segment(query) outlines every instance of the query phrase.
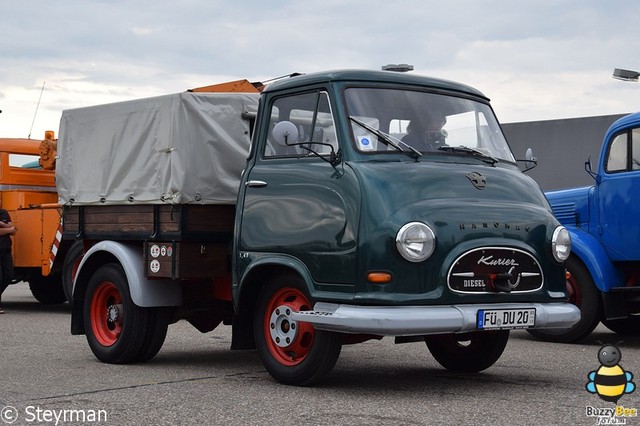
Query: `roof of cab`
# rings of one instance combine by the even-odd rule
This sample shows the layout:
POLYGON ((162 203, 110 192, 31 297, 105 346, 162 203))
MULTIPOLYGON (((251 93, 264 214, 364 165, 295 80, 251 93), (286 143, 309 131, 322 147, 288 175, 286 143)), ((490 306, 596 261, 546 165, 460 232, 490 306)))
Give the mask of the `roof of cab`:
POLYGON ((40 154, 40 144, 42 140, 27 139, 21 138, 0 138, 0 152, 7 152, 15 154, 38 155, 40 154))
POLYGON ((470 86, 452 81, 441 79, 411 74, 388 71, 356 70, 335 70, 329 71, 298 75, 269 84, 264 92, 269 92, 281 90, 285 90, 290 88, 329 82, 370 82, 392 84, 403 84, 455 91, 480 97, 489 100, 483 93, 470 86))
POLYGON ((640 122, 640 112, 636 112, 624 116, 612 123, 607 132, 607 137, 608 134, 618 132, 620 129, 628 127, 637 125, 638 122, 640 122))

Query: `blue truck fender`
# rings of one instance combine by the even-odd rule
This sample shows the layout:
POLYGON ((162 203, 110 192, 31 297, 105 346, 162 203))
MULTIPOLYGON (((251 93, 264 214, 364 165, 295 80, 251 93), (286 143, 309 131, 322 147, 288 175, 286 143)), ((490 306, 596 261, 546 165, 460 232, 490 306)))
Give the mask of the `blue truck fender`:
POLYGON ((568 227, 571 236, 572 254, 576 256, 582 261, 589 271, 596 287, 603 292, 607 292, 613 287, 619 286, 623 282, 623 278, 618 270, 610 260, 606 252, 598 240, 590 234, 572 227, 568 227))
POLYGON ((111 258, 115 258, 124 270, 129 286, 131 298, 135 305, 143 307, 178 306, 182 304, 182 290, 178 281, 166 279, 149 279, 144 276, 145 266, 142 251, 139 246, 133 246, 114 241, 106 240, 101 241, 90 248, 84 256, 79 266, 73 286, 73 292, 75 297, 79 280, 86 286, 92 271, 103 262, 95 263, 97 258, 106 254, 111 258))

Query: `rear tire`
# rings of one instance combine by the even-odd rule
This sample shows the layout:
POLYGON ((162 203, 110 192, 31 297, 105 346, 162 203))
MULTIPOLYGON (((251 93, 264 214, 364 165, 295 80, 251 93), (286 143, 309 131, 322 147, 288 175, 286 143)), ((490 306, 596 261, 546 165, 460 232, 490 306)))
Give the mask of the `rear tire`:
POLYGON ((341 350, 341 336, 337 333, 315 330, 311 324, 292 320, 289 315, 292 311, 312 310, 313 305, 306 293, 304 283, 298 276, 290 274, 277 278, 264 288, 259 299, 257 312, 254 319, 255 340, 257 349, 264 366, 274 379, 283 384, 302 386, 314 385, 326 377, 335 365, 341 350))
POLYGON ((116 264, 108 264, 98 268, 89 281, 84 302, 84 321, 87 340, 92 351, 99 360, 106 363, 118 364, 147 361, 157 354, 163 343, 167 332, 168 322, 161 308, 143 308, 135 305, 131 299, 126 275, 120 266, 116 264))
POLYGON ((83 241, 75 241, 67 252, 63 263, 62 284, 65 296, 71 305, 72 304, 73 298, 73 283, 81 260, 84 253, 83 241))
POLYGON ((461 372, 478 372, 486 369, 493 365, 501 356, 506 346, 509 336, 509 330, 498 330, 496 331, 484 331, 459 334, 449 334, 425 336, 425 341, 429 350, 438 363, 449 370, 461 372))
POLYGON ((134 360, 136 362, 146 362, 153 358, 159 351, 163 345, 167 334, 169 320, 168 312, 163 308, 148 308, 149 312, 149 327, 140 351, 136 356, 134 360))
POLYGON ((554 329, 533 329, 527 330, 530 334, 542 340, 550 342, 567 343, 574 342, 585 337, 591 333, 601 320, 603 310, 600 292, 595 285, 589 271, 577 257, 571 256, 566 262, 566 269, 570 273, 570 277, 567 281, 567 290, 569 294, 569 302, 574 304, 580 309, 581 317, 579 321, 573 326, 568 328, 554 329))
POLYGON ((28 281, 30 290, 35 299, 44 304, 60 304, 67 301, 62 286, 60 274, 55 274, 47 276, 42 276, 40 272, 36 271, 30 275, 28 281))

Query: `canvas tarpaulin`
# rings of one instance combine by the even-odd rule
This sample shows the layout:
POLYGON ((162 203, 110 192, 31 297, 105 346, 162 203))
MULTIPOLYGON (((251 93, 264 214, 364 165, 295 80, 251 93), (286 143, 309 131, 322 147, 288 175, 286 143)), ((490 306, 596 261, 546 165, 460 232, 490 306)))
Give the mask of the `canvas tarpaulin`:
POLYGON ((256 115, 258 94, 184 92, 183 93, 62 111, 56 169, 56 180, 60 203, 77 205, 100 204, 184 204, 191 203, 214 204, 234 204, 242 171, 245 167, 250 145, 249 122, 243 114, 256 115))

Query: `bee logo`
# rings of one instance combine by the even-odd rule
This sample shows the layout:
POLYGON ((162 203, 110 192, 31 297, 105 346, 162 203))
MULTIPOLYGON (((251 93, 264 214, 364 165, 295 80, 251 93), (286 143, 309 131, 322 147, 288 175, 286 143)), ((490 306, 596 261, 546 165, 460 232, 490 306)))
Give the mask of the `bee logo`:
POLYGON ((600 398, 606 401, 616 403, 622 395, 632 393, 635 389, 636 385, 632 382, 633 374, 624 370, 619 364, 622 357, 620 349, 613 345, 605 345, 599 349, 598 355, 598 359, 601 365, 597 370, 591 371, 588 375, 589 380, 586 385, 586 391, 597 394, 600 398))

